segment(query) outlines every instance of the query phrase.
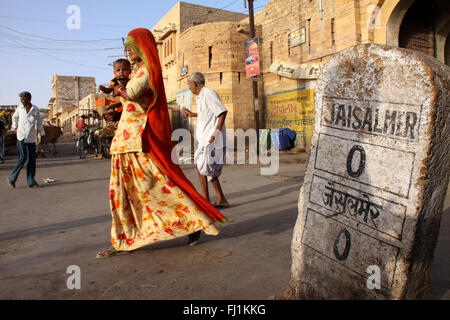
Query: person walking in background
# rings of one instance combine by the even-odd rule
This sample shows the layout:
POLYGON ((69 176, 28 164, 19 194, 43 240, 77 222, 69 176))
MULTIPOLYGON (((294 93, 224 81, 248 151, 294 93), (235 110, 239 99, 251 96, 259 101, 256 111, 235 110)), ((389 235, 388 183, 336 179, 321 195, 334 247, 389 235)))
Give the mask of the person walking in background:
POLYGON ((208 187, 208 181, 211 181, 217 194, 217 201, 213 206, 220 207, 228 207, 229 204, 222 190, 219 179, 225 161, 226 151, 226 134, 225 121, 227 110, 221 101, 219 96, 216 91, 205 86, 205 78, 203 74, 199 72, 194 72, 188 76, 188 85, 190 90, 197 95, 197 114, 183 108, 185 117, 197 117, 196 138, 198 142, 198 146, 194 156, 194 161, 196 164, 203 194, 206 199, 210 202, 208 187), (210 154, 214 154, 213 158, 210 154))
POLYGON ((79 135, 86 126, 85 120, 86 116, 85 115, 82 115, 77 119, 76 124, 76 128, 79 135))
MULTIPOLYGON (((192 184, 185 176, 179 165, 173 163, 171 157, 174 144, 171 139, 172 133, 161 67, 155 40, 151 32, 143 27, 129 32, 126 42, 129 59, 138 65, 138 69, 126 86, 119 85, 114 88, 114 96, 120 96, 123 108, 118 126, 111 145, 111 174, 109 190, 110 207, 112 216, 111 239, 112 246, 97 253, 96 258, 106 258, 120 253, 134 250, 158 241, 168 240, 183 236, 189 235, 189 245, 196 245, 202 229, 208 235, 217 235, 219 231, 217 224, 223 224, 227 220, 222 214, 197 192, 192 184)), ((114 117, 117 111, 110 110, 105 115, 108 121, 114 117)))
POLYGON ((4 163, 5 149, 5 138, 7 130, 4 122, 3 119, 0 119, 0 163, 4 163))
POLYGON ((85 115, 81 115, 77 120, 75 125, 77 130, 77 142, 76 146, 78 147, 79 145, 80 139, 83 135, 83 131, 87 126, 86 122, 85 121, 86 117, 85 115))
POLYGON ((39 186, 35 180, 36 164, 36 128, 43 137, 45 133, 40 115, 39 108, 31 103, 32 96, 29 92, 25 91, 18 95, 21 100, 22 106, 18 106, 12 117, 12 124, 11 129, 16 132, 17 140, 17 144, 18 160, 12 172, 8 178, 7 176, 7 181, 12 188, 15 188, 15 183, 22 168, 26 161, 27 165, 27 184, 30 189, 39 186))

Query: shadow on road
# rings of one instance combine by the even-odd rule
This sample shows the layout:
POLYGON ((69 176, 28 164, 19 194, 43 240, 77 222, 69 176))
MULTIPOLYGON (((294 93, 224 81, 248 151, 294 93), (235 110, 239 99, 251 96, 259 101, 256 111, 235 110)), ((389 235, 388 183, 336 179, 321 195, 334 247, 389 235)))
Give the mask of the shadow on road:
POLYGON ((86 226, 94 224, 103 223, 111 221, 111 217, 109 214, 105 214, 105 215, 87 218, 65 222, 61 223, 51 224, 43 226, 21 230, 17 230, 5 233, 0 234, 0 241, 7 240, 22 238, 29 236, 40 235, 53 232, 57 232, 72 229, 86 226))

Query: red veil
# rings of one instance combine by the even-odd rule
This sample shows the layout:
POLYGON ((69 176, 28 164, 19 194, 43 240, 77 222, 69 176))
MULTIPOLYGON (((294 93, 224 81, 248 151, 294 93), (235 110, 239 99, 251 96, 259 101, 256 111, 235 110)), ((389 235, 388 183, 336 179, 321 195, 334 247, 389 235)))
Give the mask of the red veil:
POLYGON ((180 166, 172 162, 171 157, 172 150, 175 145, 171 138, 172 132, 171 127, 160 62, 154 37, 150 31, 144 28, 138 28, 129 32, 126 42, 126 46, 131 46, 145 64, 150 76, 150 87, 153 92, 153 98, 151 103, 148 107, 148 119, 143 134, 143 152, 149 152, 153 159, 170 179, 184 192, 193 200, 195 204, 205 212, 213 219, 221 224, 226 222, 226 218, 212 205, 201 195, 197 191, 190 181, 185 176, 180 166))

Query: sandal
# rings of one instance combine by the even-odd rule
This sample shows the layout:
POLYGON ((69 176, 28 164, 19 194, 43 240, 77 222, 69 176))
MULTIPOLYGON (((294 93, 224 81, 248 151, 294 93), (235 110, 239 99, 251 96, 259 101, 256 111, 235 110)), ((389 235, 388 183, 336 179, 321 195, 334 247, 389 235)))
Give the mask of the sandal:
POLYGON ((198 231, 194 233, 188 235, 189 239, 188 245, 190 246, 194 246, 198 243, 201 233, 201 231, 198 231))
POLYGON ((227 205, 221 204, 216 203, 218 202, 214 202, 213 205, 214 207, 219 208, 226 208, 230 207, 230 204, 225 204, 227 205))
POLYGON ((99 259, 108 258, 112 256, 117 255, 124 253, 130 253, 127 251, 119 251, 112 247, 105 249, 97 253, 96 258, 99 259))

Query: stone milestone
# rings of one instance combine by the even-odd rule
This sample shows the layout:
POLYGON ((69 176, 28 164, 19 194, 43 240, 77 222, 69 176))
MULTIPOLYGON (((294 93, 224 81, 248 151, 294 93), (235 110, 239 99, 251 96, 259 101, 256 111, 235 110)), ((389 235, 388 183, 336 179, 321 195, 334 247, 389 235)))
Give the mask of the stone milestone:
POLYGON ((286 292, 286 297, 296 299, 422 299, 427 297, 433 255, 438 235, 444 200, 448 185, 450 153, 449 88, 449 68, 431 56, 404 49, 382 45, 367 44, 352 47, 332 56, 325 65, 317 81, 315 96, 316 122, 308 166, 299 199, 299 211, 292 242, 292 264, 291 277, 286 292))

